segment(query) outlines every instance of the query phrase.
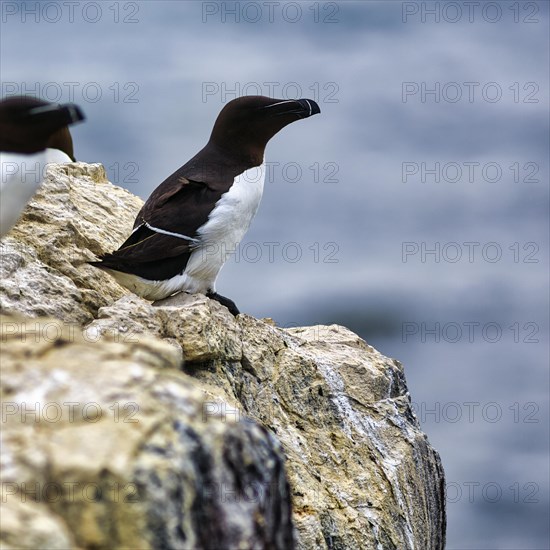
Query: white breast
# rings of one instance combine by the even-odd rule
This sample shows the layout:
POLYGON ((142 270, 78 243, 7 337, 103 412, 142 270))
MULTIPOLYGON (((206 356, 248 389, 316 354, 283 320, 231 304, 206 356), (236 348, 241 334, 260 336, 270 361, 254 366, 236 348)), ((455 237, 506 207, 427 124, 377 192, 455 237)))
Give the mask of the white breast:
POLYGON ((17 221, 23 209, 41 184, 47 163, 58 163, 73 162, 66 154, 56 149, 47 149, 37 154, 26 155, 1 152, 0 157, 0 187, 1 191, 0 204, 0 237, 6 234, 17 221))
POLYGON ((192 291, 215 290, 215 281, 223 265, 228 257, 235 252, 238 245, 248 229, 258 209, 262 197, 265 177, 265 161, 261 166, 252 168, 239 175, 230 189, 220 199, 211 213, 207 222, 197 231, 201 245, 192 253, 184 274, 200 283, 201 288, 192 291))

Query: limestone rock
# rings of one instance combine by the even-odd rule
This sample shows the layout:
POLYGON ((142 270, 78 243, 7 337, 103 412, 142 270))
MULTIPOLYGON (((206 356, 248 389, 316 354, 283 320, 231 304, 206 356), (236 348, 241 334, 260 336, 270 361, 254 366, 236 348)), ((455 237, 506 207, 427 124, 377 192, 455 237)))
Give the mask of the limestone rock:
POLYGON ((138 502, 113 502, 113 497, 67 505, 67 489, 56 503, 28 501, 10 505, 9 535, 0 540, 12 546, 22 517, 40 517, 41 530, 29 533, 29 540, 47 540, 51 547, 113 547, 119 544, 144 547, 185 548, 229 547, 256 548, 292 548, 292 529, 297 549, 328 548, 441 549, 445 543, 444 475, 439 456, 426 439, 412 411, 402 364, 381 354, 343 326, 326 326, 280 329, 273 322, 242 315, 234 319, 223 306, 201 295, 178 295, 153 304, 123 290, 109 276, 83 263, 101 253, 116 248, 127 236, 141 201, 105 181, 101 166, 78 164, 50 168, 46 184, 2 243, 0 301, 4 312, 25 314, 19 321, 9 316, 2 326, 2 353, 9 357, 7 375, 2 373, 3 400, 34 403, 63 402, 98 403, 105 415, 96 423, 84 421, 84 407, 75 409, 76 421, 34 425, 9 416, 2 473, 17 486, 16 497, 23 495, 20 483, 94 483, 104 492, 113 486, 135 488, 138 502), (113 422, 111 407, 118 403, 120 417, 129 412, 119 408, 130 402, 139 404, 139 423, 113 422), (290 482, 293 506, 291 528, 284 470, 290 482), (45 314, 57 317, 56 322, 28 318, 45 314), (278 441, 287 459, 283 465, 278 441))
POLYGON ((63 550, 77 547, 69 530, 60 516, 58 516, 47 507, 31 499, 13 498, 9 496, 11 485, 2 481, 2 497, 0 525, 0 548, 4 550, 21 549, 40 549, 63 550))
MULTIPOLYGON (((271 429, 281 442, 288 459, 287 468, 293 493, 294 517, 299 548, 411 548, 443 548, 445 537, 445 511, 444 477, 440 459, 421 431, 412 411, 401 363, 382 355, 346 328, 338 326, 318 326, 283 330, 248 316, 222 315, 223 306, 199 295, 169 299, 167 306, 160 302, 148 310, 147 323, 162 327, 157 334, 169 337, 183 347, 183 369, 205 387, 219 386, 239 408, 224 401, 213 407, 231 418, 245 414, 271 429), (186 327, 198 327, 196 319, 209 319, 208 330, 186 331, 186 327), (231 351, 211 339, 211 334, 225 334, 231 351), (240 348, 233 343, 238 335, 241 339, 241 355, 232 351, 240 348), (175 309, 171 304, 178 301, 183 306, 175 309), (171 331, 164 322, 171 318, 171 331)), ((111 330, 122 322, 136 327, 143 315, 133 316, 121 299, 108 310, 116 322, 110 324, 111 330)))
POLYGON ((104 168, 99 164, 72 163, 63 165, 49 165, 42 185, 27 206, 17 224, 0 243, 0 308, 5 311, 17 311, 32 316, 51 316, 79 325, 94 318, 99 308, 128 293, 108 275, 86 263, 102 253, 118 248, 130 232, 134 219, 142 204, 141 200, 123 189, 112 185, 107 181, 104 168))
POLYGON ((1 456, 2 476, 2 547, 20 547, 22 542, 33 548, 274 548, 285 550, 293 546, 289 487, 284 472, 284 460, 279 443, 265 428, 254 422, 232 420, 213 413, 211 400, 189 377, 177 371, 178 363, 171 346, 145 336, 135 345, 104 341, 98 346, 57 320, 2 319, 2 410, 3 420, 1 456))

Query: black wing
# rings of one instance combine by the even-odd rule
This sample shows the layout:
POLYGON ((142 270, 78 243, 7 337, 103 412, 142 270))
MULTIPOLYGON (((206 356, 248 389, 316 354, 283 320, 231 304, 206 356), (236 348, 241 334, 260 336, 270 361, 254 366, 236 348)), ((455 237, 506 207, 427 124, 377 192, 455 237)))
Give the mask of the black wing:
POLYGON ((136 219, 133 232, 117 251, 101 256, 101 262, 91 263, 98 267, 105 267, 143 277, 150 280, 162 280, 170 278, 183 271, 196 244, 197 231, 208 219, 209 214, 224 191, 214 190, 206 184, 182 177, 176 172, 156 189, 141 210, 136 219))

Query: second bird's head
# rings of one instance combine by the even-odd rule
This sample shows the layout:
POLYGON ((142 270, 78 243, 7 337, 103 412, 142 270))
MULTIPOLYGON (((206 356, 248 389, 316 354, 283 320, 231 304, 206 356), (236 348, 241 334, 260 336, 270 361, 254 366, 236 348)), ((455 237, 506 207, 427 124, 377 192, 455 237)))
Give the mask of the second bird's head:
POLYGON ((61 150, 74 160, 72 139, 69 131, 68 126, 84 119, 84 115, 77 105, 71 104, 61 105, 26 96, 14 96, 0 101, 0 150, 13 153, 30 154, 41 151, 49 147, 61 150))
POLYGON ((217 118, 210 139, 210 143, 231 154, 253 160, 255 164, 262 163, 265 147, 269 140, 283 128, 291 123, 320 113, 320 109, 317 103, 310 99, 298 99, 292 100, 276 99, 263 96, 244 96, 231 101, 222 109, 217 118))

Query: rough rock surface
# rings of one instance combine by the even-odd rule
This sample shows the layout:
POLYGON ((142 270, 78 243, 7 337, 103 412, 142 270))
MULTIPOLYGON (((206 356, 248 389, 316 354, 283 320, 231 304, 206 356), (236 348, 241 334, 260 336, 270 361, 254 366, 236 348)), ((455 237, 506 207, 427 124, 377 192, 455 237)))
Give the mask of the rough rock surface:
POLYGON ((78 164, 51 168, 47 181, 12 232, 2 241, 0 303, 4 312, 24 314, 22 321, 8 317, 2 327, 2 400, 7 403, 98 403, 104 415, 99 422, 82 421, 83 409, 76 409, 77 420, 35 424, 10 413, 2 425, 7 444, 2 446, 3 481, 11 482, 7 524, 3 518, 1 541, 9 548, 30 517, 37 526, 27 547, 114 547, 118 545, 165 548, 292 548, 284 469, 291 487, 296 548, 443 549, 445 540, 444 476, 438 454, 432 449, 413 415, 401 364, 382 355, 343 326, 279 329, 272 322, 241 315, 235 319, 223 306, 200 295, 177 295, 152 305, 121 288, 108 276, 82 262, 117 246, 126 237, 141 201, 105 181, 101 166, 78 164), (66 488, 57 502, 22 496, 21 483, 97 484, 101 492, 114 485, 136 489, 137 502, 113 502, 113 497, 68 505, 66 488), (122 419, 128 402, 137 403, 139 423, 112 420, 117 406, 122 419), (46 313, 59 321, 31 320, 46 313), (278 440, 287 459, 284 465, 278 440))
POLYGON ((51 316, 69 322, 80 324, 93 320, 98 308, 109 304, 127 293, 111 277, 85 263, 106 250, 116 249, 125 239, 131 230, 135 216, 143 204, 141 200, 123 189, 112 185, 107 181, 104 167, 99 164, 72 163, 63 165, 51 165, 47 171, 44 183, 29 203, 18 223, 0 242, 0 309, 10 311, 14 310, 32 316, 51 316))
POLYGON ((106 340, 99 345, 90 342, 59 320, 3 319, 2 383, 1 387, 3 420, 1 461, 3 498, 2 541, 6 546, 38 548, 292 548, 290 493, 284 470, 284 458, 277 440, 259 423, 228 419, 210 412, 211 399, 188 376, 176 371, 181 361, 171 346, 144 336, 134 346, 106 340))

